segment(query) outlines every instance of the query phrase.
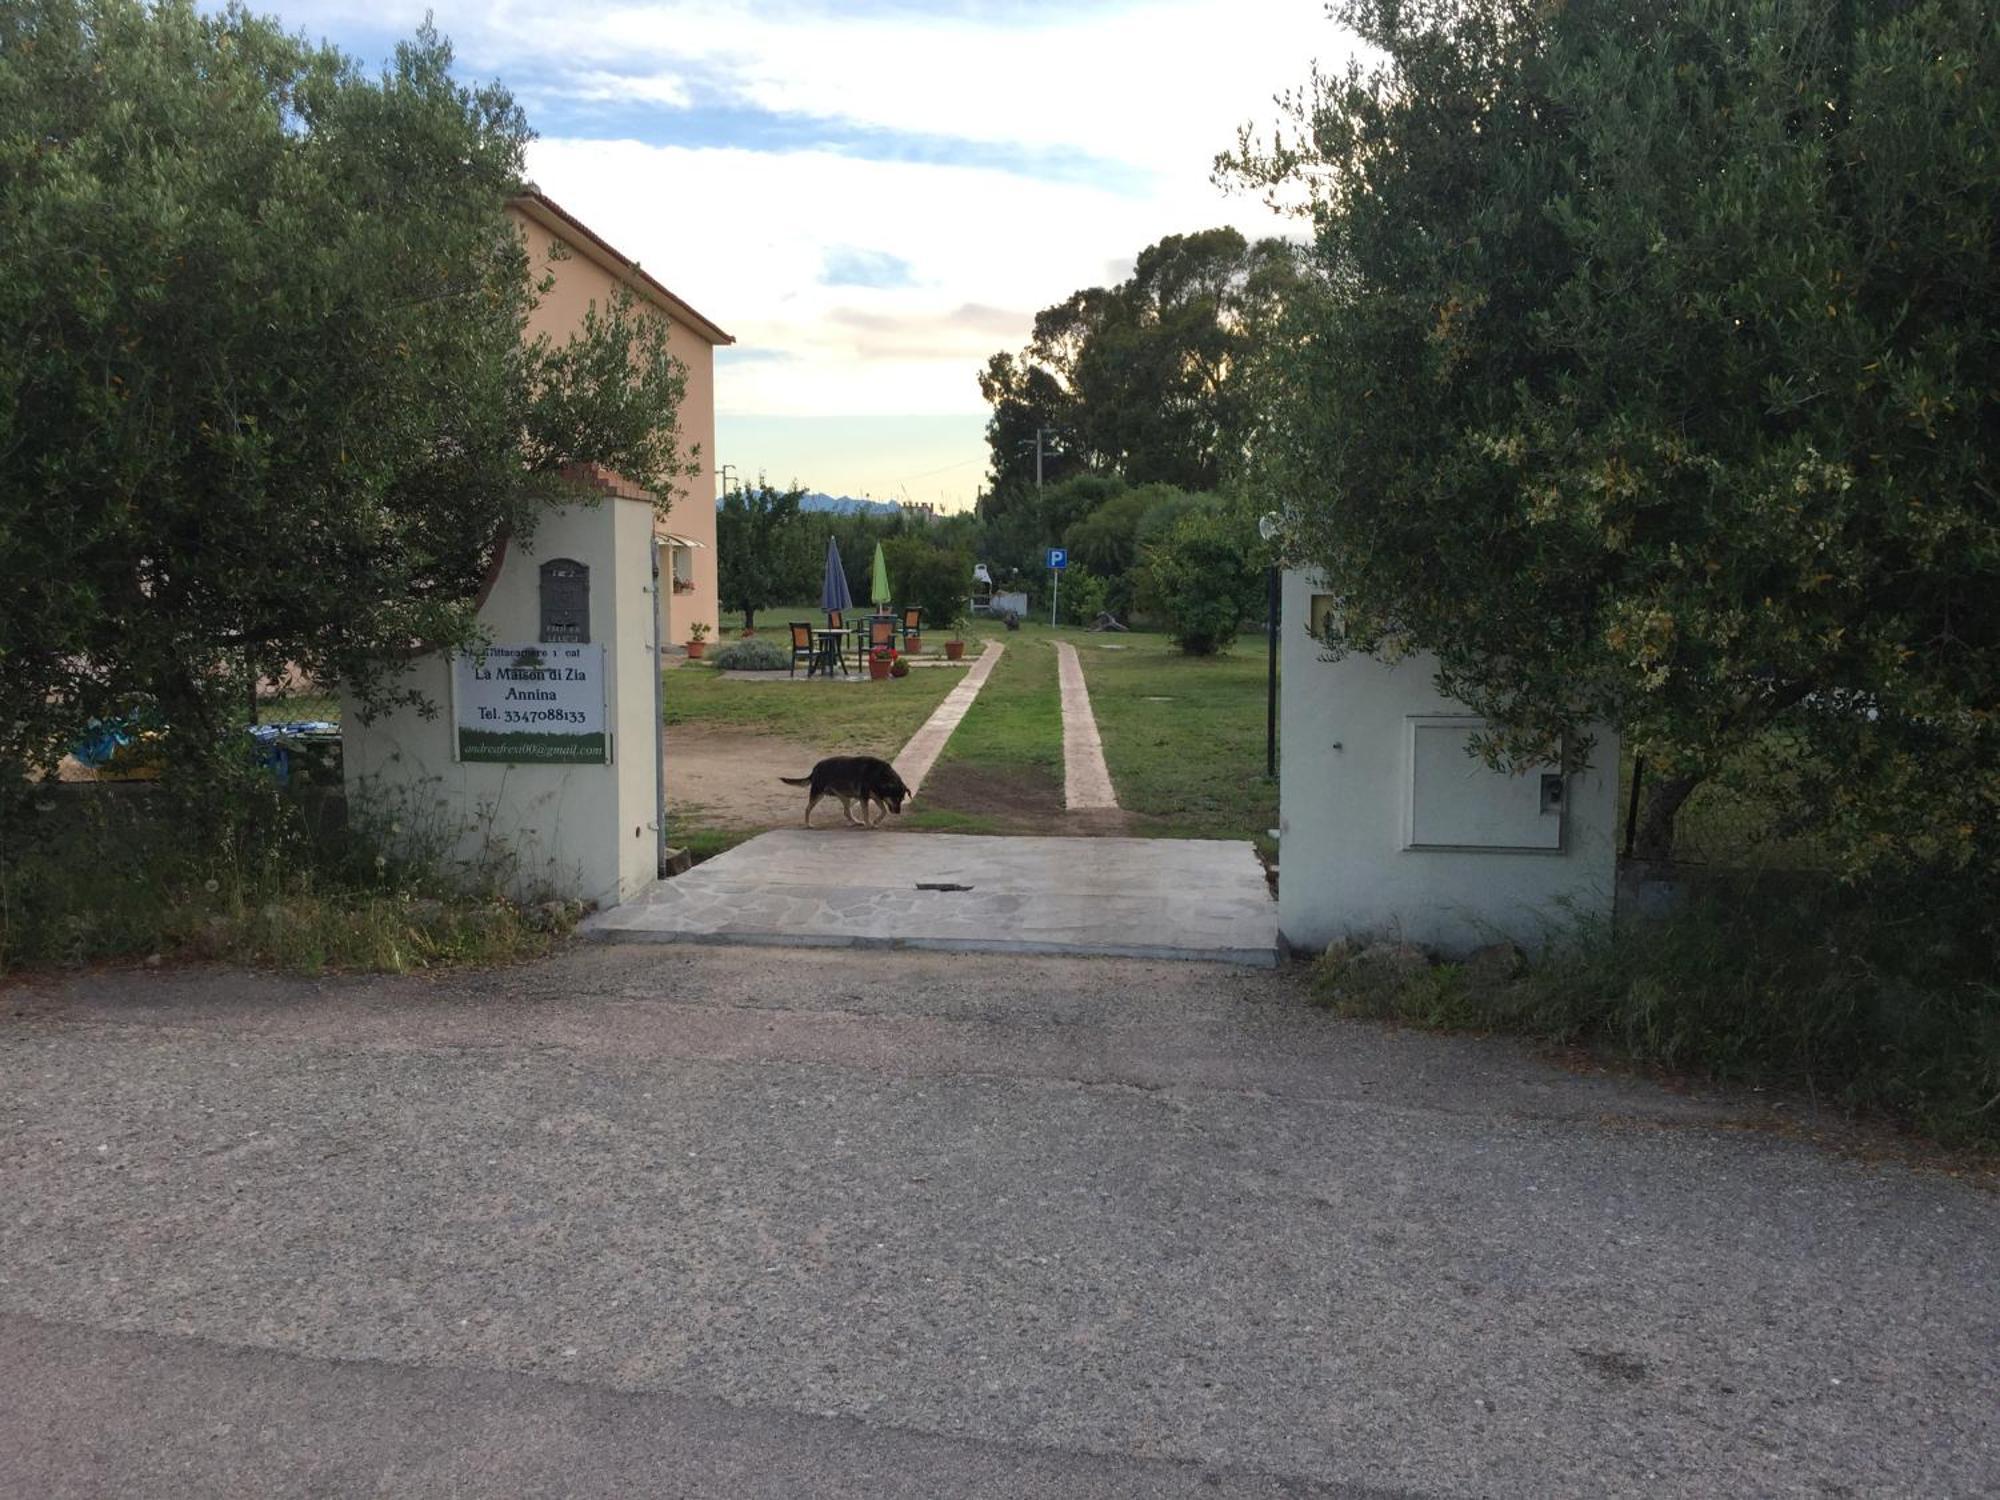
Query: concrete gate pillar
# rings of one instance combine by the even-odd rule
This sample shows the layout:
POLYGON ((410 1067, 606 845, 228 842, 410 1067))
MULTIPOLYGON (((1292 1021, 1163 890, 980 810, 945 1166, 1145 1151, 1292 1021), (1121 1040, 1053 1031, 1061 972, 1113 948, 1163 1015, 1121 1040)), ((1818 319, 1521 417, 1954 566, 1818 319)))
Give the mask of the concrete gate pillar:
POLYGON ((1305 572, 1288 571, 1283 580, 1279 903, 1281 932, 1294 948, 1315 949, 1344 938, 1388 938, 1458 953, 1504 938, 1532 950, 1574 915, 1610 915, 1614 896, 1618 738, 1607 728, 1598 729, 1588 768, 1565 776, 1553 765, 1499 774, 1466 753, 1467 738, 1484 722, 1435 688, 1436 661, 1424 655, 1389 664, 1357 654, 1328 662, 1313 632, 1334 601, 1321 582, 1305 572))
POLYGON ((440 860, 471 883, 493 880, 517 899, 565 898, 610 905, 631 897, 659 874, 657 652, 654 637, 654 508, 644 491, 595 470, 589 477, 604 498, 551 511, 529 545, 510 544, 479 617, 492 643, 488 652, 424 656, 405 676, 433 706, 432 716, 402 708, 364 724, 355 703, 342 701, 344 776, 351 817, 399 850, 440 860))

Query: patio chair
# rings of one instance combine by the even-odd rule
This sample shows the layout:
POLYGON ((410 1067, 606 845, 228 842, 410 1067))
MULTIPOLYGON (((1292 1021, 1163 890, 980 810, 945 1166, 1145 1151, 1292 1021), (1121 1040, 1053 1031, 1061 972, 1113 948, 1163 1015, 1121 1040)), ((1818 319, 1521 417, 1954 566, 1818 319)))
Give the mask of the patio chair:
POLYGON ((912 651, 911 640, 920 638, 922 627, 922 612, 921 607, 905 607, 902 612, 901 629, 905 651, 912 651))
POLYGON ((842 630, 846 628, 844 622, 844 612, 840 610, 828 610, 827 615, 827 629, 842 630))
POLYGON ((810 622, 790 622, 789 627, 791 640, 790 669, 789 675, 795 677, 797 664, 801 658, 807 661, 810 675, 815 652, 815 643, 810 622))
POLYGON ((865 671, 868 658, 872 657, 875 651, 882 647, 895 647, 897 621, 894 616, 877 615, 870 618, 867 648, 861 664, 865 671))

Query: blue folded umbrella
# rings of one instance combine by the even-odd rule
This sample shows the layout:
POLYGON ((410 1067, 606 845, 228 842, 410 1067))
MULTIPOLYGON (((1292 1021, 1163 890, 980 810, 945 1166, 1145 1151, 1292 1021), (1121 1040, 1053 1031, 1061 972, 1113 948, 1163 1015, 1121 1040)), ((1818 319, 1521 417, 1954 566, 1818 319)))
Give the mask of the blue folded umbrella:
POLYGON ((851 595, 835 538, 828 537, 822 592, 822 608, 830 614, 835 611, 846 611, 852 608, 851 595))

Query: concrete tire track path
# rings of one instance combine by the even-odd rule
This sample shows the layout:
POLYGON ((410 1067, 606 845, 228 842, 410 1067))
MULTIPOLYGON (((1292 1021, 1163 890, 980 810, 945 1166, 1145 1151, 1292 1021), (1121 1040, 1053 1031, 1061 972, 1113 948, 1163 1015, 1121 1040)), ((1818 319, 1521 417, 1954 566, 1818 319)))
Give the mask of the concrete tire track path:
POLYGON ((1063 737, 1066 808, 1072 812, 1117 810, 1118 806, 1115 790, 1104 758, 1102 744, 1091 707, 1087 685, 1076 650, 1070 643, 1058 641, 1053 644, 1058 658, 1063 737))
POLYGON ((912 794, 916 792, 990 676, 1005 647, 999 641, 989 641, 979 658, 900 751, 892 763, 912 794))

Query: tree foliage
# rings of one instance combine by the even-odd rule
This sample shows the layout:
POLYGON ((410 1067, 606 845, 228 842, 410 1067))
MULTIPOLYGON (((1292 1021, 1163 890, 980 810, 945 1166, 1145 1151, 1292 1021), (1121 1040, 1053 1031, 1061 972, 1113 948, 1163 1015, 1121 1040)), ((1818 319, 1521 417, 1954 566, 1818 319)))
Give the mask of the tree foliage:
POLYGON ((452 646, 473 636, 475 599, 499 543, 530 536, 572 464, 603 464, 665 496, 690 465, 676 447, 675 417, 686 374, 667 352, 665 323, 626 302, 599 310, 576 338, 561 346, 523 336, 542 282, 504 208, 521 184, 526 121, 504 89, 455 84, 449 47, 426 26, 379 77, 237 8, 206 15, 185 0, 27 0, 0 9, 0 428, 0 748, 0 756, 47 764, 88 721, 144 699, 189 743, 212 743, 252 679, 290 666, 376 694, 413 645, 452 646))
POLYGON ((1169 485, 1153 484, 1120 491, 1070 526, 1062 535, 1074 561, 1088 567, 1104 584, 1103 606, 1123 621, 1136 603, 1136 585, 1143 540, 1158 540, 1168 527, 1159 526, 1155 534, 1142 538, 1141 530, 1162 508, 1171 509, 1177 519, 1183 504, 1194 505, 1194 498, 1169 485))
POLYGON ((1018 489, 1034 482, 1034 431, 1043 426, 1060 435, 1060 456, 1044 463, 1044 481, 1062 479, 1082 470, 1119 475, 1135 485, 1156 482, 1210 490, 1238 466, 1252 423, 1244 375, 1298 279, 1292 245, 1276 237, 1251 243, 1233 228, 1166 237, 1140 253, 1132 276, 1114 288, 1086 288, 1038 314, 1027 350, 994 354, 980 378, 981 394, 994 409, 988 428, 993 491, 1018 489))
POLYGON ((1609 722, 1676 773, 1648 826, 1659 841, 1684 790, 1749 745, 1786 736, 1800 816, 1840 836, 1853 869, 1883 860, 1961 863, 1992 852, 2000 792, 1995 713, 2000 663, 2000 347, 1994 225, 2000 224, 2000 17, 1976 0, 1693 0, 1674 6, 1520 0, 1356 0, 1343 14, 1381 59, 1309 86, 1275 136, 1247 140, 1224 170, 1310 212, 1313 293, 1292 298, 1288 336, 1273 343, 1266 478, 1289 499, 1295 549, 1343 598, 1341 649, 1434 651, 1443 688, 1492 720, 1496 755, 1535 754, 1609 722))
POLYGON ((745 630, 755 628, 755 612, 776 603, 792 601, 818 591, 809 587, 812 566, 804 520, 799 507, 805 491, 795 483, 789 490, 779 491, 761 476, 756 487, 741 487, 726 495, 718 508, 716 522, 719 603, 724 610, 742 612, 745 630))
POLYGON ((1081 474, 1047 485, 990 491, 981 497, 976 508, 981 559, 993 567, 996 580, 1035 576, 1043 570, 1046 547, 1062 544, 1070 529, 1095 513, 1097 509, 1127 488, 1116 476, 1081 474))

